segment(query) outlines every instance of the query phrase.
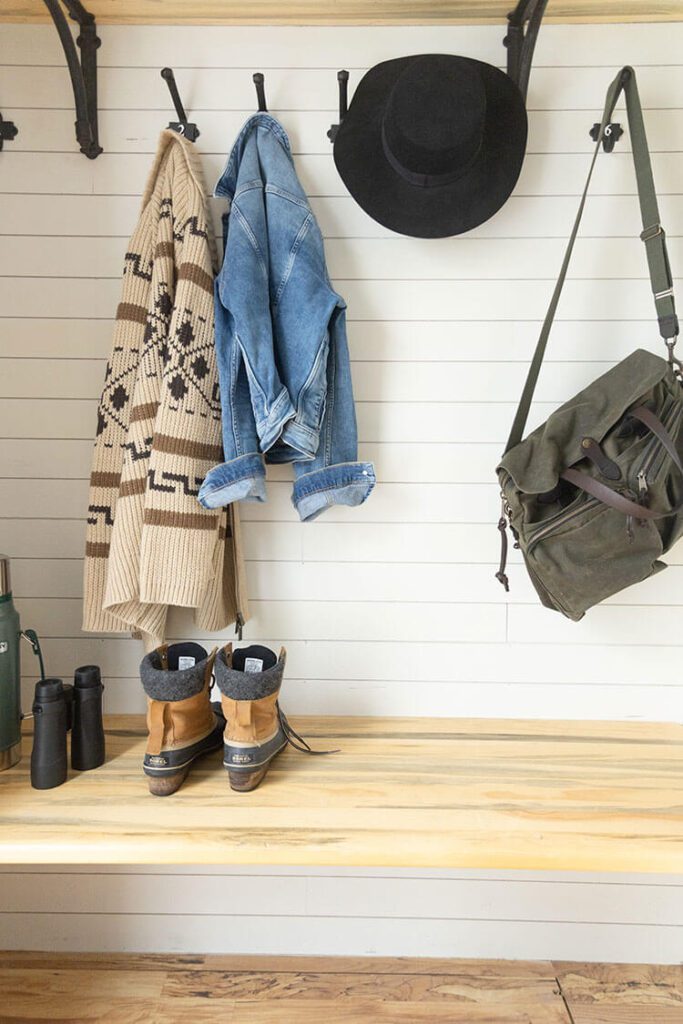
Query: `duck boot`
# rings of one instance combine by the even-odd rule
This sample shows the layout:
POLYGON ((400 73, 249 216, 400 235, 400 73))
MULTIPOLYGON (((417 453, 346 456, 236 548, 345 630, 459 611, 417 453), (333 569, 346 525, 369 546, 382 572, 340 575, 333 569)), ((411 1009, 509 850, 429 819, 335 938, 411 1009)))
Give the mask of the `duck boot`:
POLYGON ((230 786, 233 790, 245 792, 255 789, 264 778, 273 759, 289 742, 289 728, 277 702, 282 683, 286 656, 285 648, 281 648, 279 659, 268 647, 253 645, 233 651, 229 644, 219 651, 216 660, 216 680, 222 696, 221 702, 226 724, 224 738, 224 766, 228 772, 230 786))
POLYGON ((220 704, 209 702, 216 649, 209 654, 198 644, 189 642, 161 646, 145 657, 140 668, 141 680, 148 699, 147 723, 149 736, 143 766, 151 794, 159 796, 170 795, 179 789, 186 777, 193 762, 199 757, 221 747, 225 725, 220 704))

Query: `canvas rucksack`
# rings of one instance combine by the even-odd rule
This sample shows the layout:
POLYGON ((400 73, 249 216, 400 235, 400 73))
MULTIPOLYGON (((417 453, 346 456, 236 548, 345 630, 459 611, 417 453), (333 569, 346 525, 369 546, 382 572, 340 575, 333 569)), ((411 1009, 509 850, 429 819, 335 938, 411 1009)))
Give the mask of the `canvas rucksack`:
POLYGON ((683 533, 683 364, 673 356, 678 330, 665 237, 661 224, 634 69, 626 66, 610 85, 588 177, 558 279, 531 364, 503 458, 497 468, 503 506, 499 527, 502 540, 501 565, 496 577, 509 589, 505 570, 508 524, 522 553, 532 581, 543 604, 576 621, 593 605, 667 567, 660 558, 683 533), (660 331, 668 349, 668 360, 639 348, 554 412, 547 421, 522 440, 526 422, 603 136, 621 91, 625 94, 642 219, 644 241, 660 331))

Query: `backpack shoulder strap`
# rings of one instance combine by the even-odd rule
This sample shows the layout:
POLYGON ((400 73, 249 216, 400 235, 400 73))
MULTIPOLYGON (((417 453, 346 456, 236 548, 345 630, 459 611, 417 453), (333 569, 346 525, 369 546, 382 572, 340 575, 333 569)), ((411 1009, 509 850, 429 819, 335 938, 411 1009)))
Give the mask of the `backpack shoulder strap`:
POLYGON ((505 449, 505 454, 522 440, 555 314, 560 298, 584 209, 595 165, 606 127, 610 122, 615 105, 622 91, 625 95, 643 228, 641 238, 645 244, 650 277, 660 332, 669 347, 670 360, 673 359, 673 346, 679 330, 673 295, 673 283, 666 245, 665 234, 660 222, 658 205, 644 123, 634 69, 628 66, 621 70, 608 89, 599 132, 576 217, 567 246, 558 278, 538 340, 505 449))

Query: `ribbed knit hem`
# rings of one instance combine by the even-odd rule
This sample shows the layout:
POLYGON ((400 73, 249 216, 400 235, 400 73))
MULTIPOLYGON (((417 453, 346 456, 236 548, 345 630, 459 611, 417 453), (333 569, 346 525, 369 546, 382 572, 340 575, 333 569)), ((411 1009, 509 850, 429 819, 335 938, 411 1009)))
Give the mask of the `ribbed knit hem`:
POLYGON ((212 517, 207 517, 207 529, 179 529, 146 525, 143 533, 140 554, 140 589, 139 598, 142 603, 155 603, 175 606, 196 608, 201 605, 211 578, 211 570, 215 548, 218 541, 218 524, 212 517))
POLYGON ((147 636, 156 641, 155 646, 159 646, 165 635, 166 622, 169 606, 161 604, 143 604, 136 599, 107 606, 107 610, 126 624, 126 629, 142 637, 147 636))
POLYGON ((104 608, 104 598, 107 576, 108 559, 87 557, 84 563, 84 595, 82 628, 84 632, 107 633, 129 632, 130 625, 114 613, 104 608))
MULTIPOLYGON (((223 631, 235 621, 237 613, 241 611, 237 602, 238 572, 244 571, 236 565, 235 540, 233 507, 221 513, 219 523, 220 532, 212 560, 212 577, 209 581, 201 605, 195 610, 194 621, 198 629, 207 632, 223 631)), ((245 614, 242 621, 246 621, 245 614)))
POLYGON ((96 633, 126 633, 130 632, 130 625, 109 610, 86 608, 84 606, 82 625, 82 631, 96 633))

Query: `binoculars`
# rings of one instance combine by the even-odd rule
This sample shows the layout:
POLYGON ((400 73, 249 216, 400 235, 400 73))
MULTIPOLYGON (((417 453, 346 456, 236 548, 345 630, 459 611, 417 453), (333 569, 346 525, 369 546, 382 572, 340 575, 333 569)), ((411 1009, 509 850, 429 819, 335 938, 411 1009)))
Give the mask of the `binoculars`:
POLYGON ((57 787, 66 781, 68 772, 67 755, 67 733, 71 730, 71 765, 78 771, 90 770, 103 764, 105 759, 105 742, 102 715, 102 685, 99 667, 91 665, 75 669, 74 684, 65 684, 59 678, 44 678, 36 684, 32 713, 34 718, 34 740, 31 758, 31 786, 42 790, 57 787))

